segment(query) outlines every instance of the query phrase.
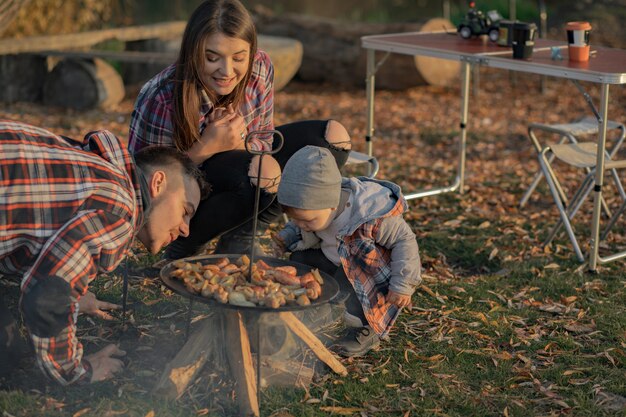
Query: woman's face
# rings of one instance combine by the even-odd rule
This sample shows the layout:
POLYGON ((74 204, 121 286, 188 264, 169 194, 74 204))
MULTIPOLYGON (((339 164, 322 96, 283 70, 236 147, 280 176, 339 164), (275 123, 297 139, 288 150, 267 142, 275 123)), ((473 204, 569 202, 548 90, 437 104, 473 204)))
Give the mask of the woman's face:
POLYGON ((221 33, 217 33, 208 37, 205 42, 205 56, 202 74, 204 83, 218 95, 223 96, 232 92, 239 82, 243 79, 247 72, 250 58, 250 44, 244 40, 227 36, 221 33))

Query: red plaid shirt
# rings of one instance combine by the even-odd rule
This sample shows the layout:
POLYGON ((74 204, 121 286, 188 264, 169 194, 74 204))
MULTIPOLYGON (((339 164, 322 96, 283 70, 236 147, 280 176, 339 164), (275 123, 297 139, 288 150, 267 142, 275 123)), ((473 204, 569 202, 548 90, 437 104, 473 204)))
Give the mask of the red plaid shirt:
MULTIPOLYGON (((175 83, 173 79, 176 64, 172 64, 154 77, 143 86, 135 103, 130 125, 128 143, 129 150, 134 153, 147 146, 154 145, 173 147, 173 115, 174 109, 173 98, 175 83)), ((249 132, 260 130, 274 130, 273 117, 273 85, 274 69, 269 57, 264 51, 258 51, 255 55, 250 78, 245 90, 245 97, 239 109, 240 113, 244 118, 249 132)), ((213 103, 204 103, 198 111, 198 124, 199 132, 203 131, 207 123, 207 115, 213 111, 213 103)), ((271 139, 267 140, 257 137, 252 139, 251 147, 258 150, 271 150, 271 139)))
POLYGON ((32 338, 39 365, 46 374, 62 384, 88 380, 91 376, 90 367, 82 358, 83 348, 76 335, 76 321, 78 313, 78 299, 87 292, 89 283, 101 272, 110 272, 120 263, 142 220, 143 210, 137 175, 132 159, 121 142, 107 130, 88 133, 82 143, 30 125, 8 121, 0 121, 0 154, 2 158, 0 169, 0 274, 22 275, 21 289, 22 293, 21 308, 25 323, 32 338))
POLYGON ((400 314, 400 309, 386 301, 385 294, 389 284, 391 253, 389 249, 375 244, 375 238, 378 234, 378 230, 383 219, 390 216, 401 216, 404 211, 405 205, 404 198, 398 200, 393 209, 384 216, 363 224, 352 234, 343 237, 339 244, 338 250, 340 255, 342 265, 347 277, 351 281, 364 312, 367 321, 377 334, 385 338, 400 314))

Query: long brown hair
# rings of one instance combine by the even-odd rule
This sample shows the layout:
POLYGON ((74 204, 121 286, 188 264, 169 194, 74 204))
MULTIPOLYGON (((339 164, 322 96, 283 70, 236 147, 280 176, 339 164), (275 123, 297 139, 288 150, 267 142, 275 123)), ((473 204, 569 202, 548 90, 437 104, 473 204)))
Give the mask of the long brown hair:
POLYGON ((199 117, 199 110, 202 103, 202 90, 204 90, 214 106, 224 106, 231 103, 235 109, 239 107, 245 96, 245 89, 250 78, 252 66, 257 47, 257 36, 254 23, 249 13, 239 0, 206 0, 198 6, 189 19, 184 32, 174 74, 174 97, 173 140, 176 147, 182 151, 186 151, 201 137, 198 129, 199 117), (244 77, 231 93, 225 96, 217 96, 215 92, 209 89, 203 81, 201 73, 205 58, 205 42, 208 37, 217 33, 247 41, 250 45, 248 71, 244 77))

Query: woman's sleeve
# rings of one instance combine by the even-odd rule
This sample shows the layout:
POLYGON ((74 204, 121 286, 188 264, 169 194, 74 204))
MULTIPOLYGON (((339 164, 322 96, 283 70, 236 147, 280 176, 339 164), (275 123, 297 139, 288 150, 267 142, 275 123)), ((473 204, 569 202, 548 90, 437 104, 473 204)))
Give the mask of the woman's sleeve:
POLYGON ((173 147, 173 136, 172 109, 170 104, 159 97, 154 98, 144 97, 140 94, 136 102, 131 118, 128 141, 128 149, 132 154, 148 146, 155 145, 173 147))
POLYGON ((261 93, 261 100, 260 113, 261 121, 260 125, 262 130, 270 130, 274 129, 273 113, 274 105, 273 98, 274 100, 274 68, 269 56, 265 54, 264 62, 265 62, 266 73, 263 85, 263 90, 261 93))
MULTIPOLYGON (((255 108, 254 112, 256 121, 252 128, 256 130, 274 130, 273 114, 274 106, 274 68, 269 56, 264 51, 259 51, 257 55, 257 62, 254 67, 252 77, 256 78, 253 84, 254 91, 252 97, 254 97, 252 104, 255 108)), ((271 135, 266 138, 258 136, 253 138, 252 143, 253 149, 260 150, 271 150, 273 139, 271 135)))

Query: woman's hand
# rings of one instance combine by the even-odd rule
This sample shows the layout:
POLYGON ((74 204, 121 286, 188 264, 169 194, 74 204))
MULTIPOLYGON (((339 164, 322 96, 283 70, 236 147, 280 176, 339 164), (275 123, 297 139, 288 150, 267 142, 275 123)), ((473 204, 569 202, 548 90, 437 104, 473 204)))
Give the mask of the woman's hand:
POLYGON ((246 124, 243 116, 233 110, 232 106, 215 109, 209 116, 206 127, 202 133, 200 140, 189 149, 188 154, 194 163, 199 164, 217 153, 238 149, 245 149, 244 140, 247 134, 246 124))
POLYGON ((400 308, 409 306, 411 303, 411 296, 402 294, 389 290, 389 291, 386 297, 386 302, 394 305, 400 308))

